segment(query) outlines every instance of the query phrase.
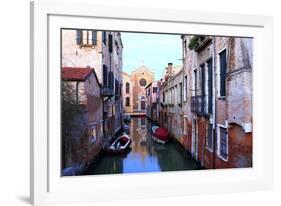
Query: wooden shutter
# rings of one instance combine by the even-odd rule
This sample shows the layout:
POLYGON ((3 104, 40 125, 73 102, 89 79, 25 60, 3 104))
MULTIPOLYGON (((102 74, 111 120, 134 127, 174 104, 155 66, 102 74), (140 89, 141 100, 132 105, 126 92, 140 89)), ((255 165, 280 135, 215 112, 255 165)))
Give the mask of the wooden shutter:
POLYGON ((226 76, 227 63, 226 60, 226 50, 225 50, 219 54, 220 58, 220 96, 225 96, 226 80, 225 82, 226 76))
POLYGON ((103 85, 108 85, 108 75, 107 66, 105 65, 103 65, 103 85))
POLYGON ((92 31, 92 44, 95 45, 97 44, 97 31, 93 30, 92 31))
POLYGON ((205 71, 204 64, 203 64, 200 66, 201 70, 201 112, 203 112, 204 114, 205 110, 205 101, 206 103, 205 98, 205 71))
POLYGON ((213 90, 213 73, 212 69, 213 65, 212 59, 207 62, 208 68, 208 113, 211 114, 212 114, 212 106, 213 90))
POLYGON ((83 38, 82 37, 82 30, 76 30, 76 43, 79 45, 83 44, 82 43, 83 38))
POLYGON ((106 45, 106 32, 102 32, 102 40, 105 45, 106 45))
POLYGON ((109 48, 109 52, 112 53, 113 49, 113 43, 112 34, 109 34, 109 40, 108 38, 109 42, 108 40, 109 48))

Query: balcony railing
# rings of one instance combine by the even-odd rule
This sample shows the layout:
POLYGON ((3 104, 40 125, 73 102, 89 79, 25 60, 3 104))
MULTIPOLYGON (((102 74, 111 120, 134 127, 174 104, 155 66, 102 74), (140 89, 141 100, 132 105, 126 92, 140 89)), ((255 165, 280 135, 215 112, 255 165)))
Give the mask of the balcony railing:
POLYGON ((203 96, 192 96, 191 99, 191 112, 199 114, 203 114, 204 112, 204 100, 203 96))
POLYGON ((104 85, 101 87, 101 96, 113 96, 114 95, 114 91, 113 88, 108 87, 110 86, 104 85))

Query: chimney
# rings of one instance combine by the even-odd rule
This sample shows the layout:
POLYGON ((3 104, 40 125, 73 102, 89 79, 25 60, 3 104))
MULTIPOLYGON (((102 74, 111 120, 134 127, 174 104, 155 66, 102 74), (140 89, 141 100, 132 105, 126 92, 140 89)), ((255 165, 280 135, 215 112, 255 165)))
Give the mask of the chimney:
POLYGON ((168 63, 168 75, 171 75, 172 73, 172 66, 173 64, 172 63, 168 63))

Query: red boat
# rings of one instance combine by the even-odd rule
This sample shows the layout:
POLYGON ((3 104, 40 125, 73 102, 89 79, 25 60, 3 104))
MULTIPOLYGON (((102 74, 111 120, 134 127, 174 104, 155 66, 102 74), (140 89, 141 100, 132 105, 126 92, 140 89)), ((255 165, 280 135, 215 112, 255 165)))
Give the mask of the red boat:
POLYGON ((128 135, 124 134, 123 134, 114 141, 113 142, 109 148, 108 147, 108 152, 111 154, 119 154, 123 153, 129 149, 130 147, 131 142, 132 142, 130 137, 128 135))
POLYGON ((162 127, 157 127, 159 128, 156 128, 152 134, 152 136, 153 140, 159 143, 164 144, 168 141, 170 137, 169 134, 168 130, 167 129, 162 127))

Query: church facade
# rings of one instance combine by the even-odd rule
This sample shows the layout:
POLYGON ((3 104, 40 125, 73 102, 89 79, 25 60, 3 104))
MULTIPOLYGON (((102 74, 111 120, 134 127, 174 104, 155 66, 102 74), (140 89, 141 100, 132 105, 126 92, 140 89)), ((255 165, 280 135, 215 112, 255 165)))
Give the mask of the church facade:
POLYGON ((149 68, 144 65, 142 65, 142 66, 132 71, 131 75, 124 72, 123 73, 123 104, 124 112, 127 113, 146 113, 147 101, 145 87, 154 81, 154 73, 149 68))

